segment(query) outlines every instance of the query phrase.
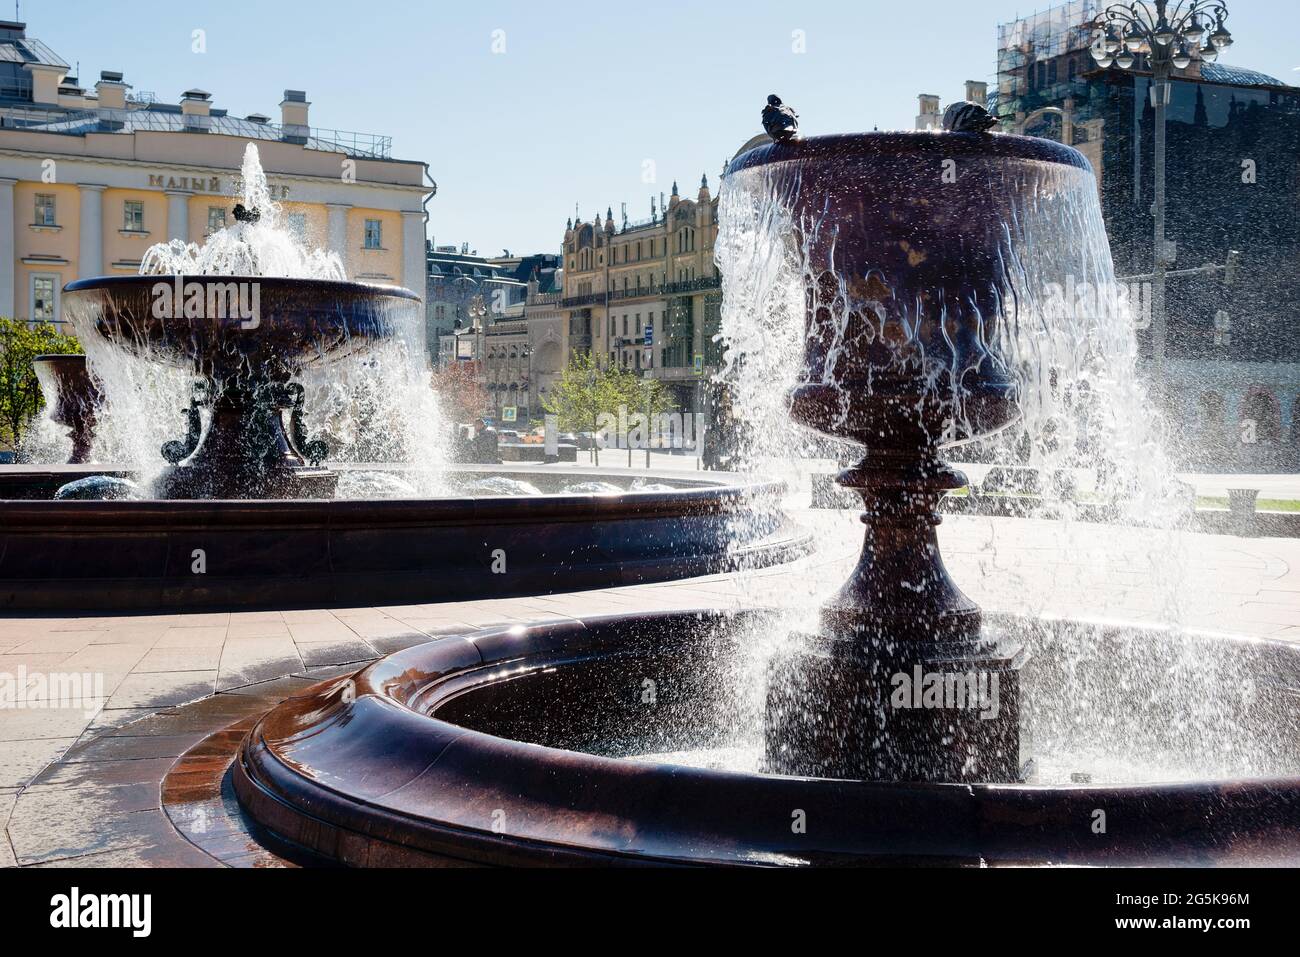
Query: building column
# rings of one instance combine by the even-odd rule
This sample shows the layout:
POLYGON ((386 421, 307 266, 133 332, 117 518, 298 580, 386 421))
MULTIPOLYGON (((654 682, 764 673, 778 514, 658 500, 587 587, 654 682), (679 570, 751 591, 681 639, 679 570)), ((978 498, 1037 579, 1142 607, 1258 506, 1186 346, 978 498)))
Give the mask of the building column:
POLYGON ((78 184, 80 195, 79 248, 78 259, 78 278, 92 278, 104 275, 103 246, 102 198, 106 186, 98 184, 78 184))
POLYGON ((425 223, 423 210, 412 211, 402 210, 403 226, 402 236, 403 246, 403 270, 401 280, 402 285, 419 296, 422 300, 426 298, 425 278, 427 273, 425 241, 425 223))
POLYGON ((15 302, 15 232, 19 227, 14 212, 14 199, 13 188, 18 180, 0 176, 0 317, 14 318, 15 302))
POLYGON ((351 208, 350 204, 332 203, 327 203, 328 214, 327 233, 328 250, 341 257, 346 271, 349 260, 346 247, 347 239, 347 212, 351 208))
POLYGON ((189 226, 188 199, 192 195, 189 191, 173 190, 165 190, 168 200, 168 211, 167 234, 169 239, 178 239, 184 242, 189 243, 189 226))

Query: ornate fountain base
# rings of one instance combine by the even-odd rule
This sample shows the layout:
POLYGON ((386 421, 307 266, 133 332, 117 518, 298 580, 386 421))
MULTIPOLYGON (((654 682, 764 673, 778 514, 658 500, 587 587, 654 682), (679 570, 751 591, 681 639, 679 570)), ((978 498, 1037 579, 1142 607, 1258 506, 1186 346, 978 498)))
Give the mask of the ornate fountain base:
POLYGON ((805 637, 805 647, 777 658, 772 665, 767 703, 766 770, 771 773, 880 781, 1013 783, 1025 780, 1029 771, 1028 744, 1021 732, 1019 674, 1028 657, 1018 645, 991 643, 980 650, 965 644, 936 642, 922 646, 866 647, 856 640, 839 640, 822 635, 805 637))
POLYGON ((53 421, 67 427, 72 446, 67 464, 83 464, 90 461, 97 420, 97 409, 102 397, 99 384, 91 375, 87 367, 85 356, 80 354, 48 354, 35 357, 33 365, 53 421))
POLYGON ((839 483, 863 496, 867 530, 862 554, 850 580, 821 611, 822 633, 807 637, 802 647, 777 657, 771 667, 766 713, 766 760, 768 772, 885 781, 1013 782, 1023 780, 1029 765, 1020 727, 1019 673, 1027 657, 1019 645, 984 636, 979 608, 956 587, 943 564, 934 530, 941 520, 936 508, 945 492, 966 485, 965 476, 940 462, 933 448, 913 453, 874 454, 838 476, 839 483))
POLYGON ((199 380, 189 409, 187 438, 164 444, 162 454, 173 465, 158 478, 154 493, 162 499, 310 499, 333 498, 338 474, 317 464, 327 453, 323 441, 308 441, 303 423, 303 387, 294 382, 265 380, 247 384, 228 384, 218 392, 210 381, 199 380), (210 423, 205 434, 200 409, 210 408, 210 423), (286 429, 285 413, 290 414, 286 429))

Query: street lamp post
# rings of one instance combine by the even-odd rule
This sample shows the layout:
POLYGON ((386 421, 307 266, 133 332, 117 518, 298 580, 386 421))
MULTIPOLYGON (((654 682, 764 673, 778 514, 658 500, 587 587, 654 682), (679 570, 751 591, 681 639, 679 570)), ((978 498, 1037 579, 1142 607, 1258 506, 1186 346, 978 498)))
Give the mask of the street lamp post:
POLYGON ((1165 389, 1166 326, 1166 279, 1171 263, 1165 233, 1166 110, 1170 100, 1172 70, 1186 68, 1195 59, 1214 63, 1220 51, 1231 45, 1232 37, 1224 25, 1229 11, 1220 0, 1179 0, 1171 5, 1169 0, 1154 0, 1109 6, 1095 19, 1096 36, 1090 52, 1104 70, 1113 64, 1124 70, 1132 68, 1140 55, 1146 55, 1153 74, 1151 94, 1154 111, 1154 167, 1152 304, 1153 378, 1158 394, 1165 389))

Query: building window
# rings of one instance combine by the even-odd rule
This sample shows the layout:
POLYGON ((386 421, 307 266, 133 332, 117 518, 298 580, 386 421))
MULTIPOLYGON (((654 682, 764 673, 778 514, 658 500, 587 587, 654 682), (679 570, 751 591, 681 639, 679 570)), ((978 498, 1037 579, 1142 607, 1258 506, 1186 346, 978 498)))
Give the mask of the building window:
POLYGON ((288 213, 287 221, 289 232, 301 243, 305 243, 307 238, 306 213, 288 213))
POLYGON ((226 227, 226 211, 224 207, 208 207, 208 215, 207 234, 211 235, 226 227))
POLYGON ((127 231, 144 232, 144 205, 142 201, 124 201, 124 218, 123 229, 127 231))
POLYGON ((31 321, 36 322, 57 322, 57 307, 56 292, 58 284, 57 277, 49 275, 33 275, 31 290, 31 321))
POLYGON ((56 226, 56 200, 54 195, 38 193, 35 197, 35 213, 34 224, 42 226, 56 226))
POLYGON ((382 224, 381 220, 375 219, 365 219, 364 249, 382 249, 382 224))

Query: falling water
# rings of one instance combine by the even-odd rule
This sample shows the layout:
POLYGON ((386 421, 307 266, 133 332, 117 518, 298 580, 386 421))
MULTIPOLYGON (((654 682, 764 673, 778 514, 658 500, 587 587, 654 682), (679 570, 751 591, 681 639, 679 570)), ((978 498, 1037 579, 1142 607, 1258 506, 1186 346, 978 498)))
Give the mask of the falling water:
MULTIPOLYGON (((358 475, 339 482, 338 497, 392 496, 410 489, 420 496, 443 492, 442 471, 447 459, 445 423, 426 366, 422 309, 404 306, 389 310, 393 336, 370 345, 359 356, 308 363, 299 378, 305 388, 308 432, 325 438, 330 448, 329 461, 401 464, 403 476, 397 482, 358 475)), ((139 274, 165 276, 248 276, 347 281, 343 260, 334 252, 310 247, 289 228, 283 207, 272 199, 255 144, 246 145, 237 192, 241 206, 258 214, 213 232, 202 245, 175 240, 153 246, 143 255, 139 274)), ((77 328, 93 371, 103 383, 105 399, 93 453, 94 461, 126 464, 137 469, 143 482, 151 481, 166 465, 158 452, 162 443, 185 434, 183 410, 189 403, 193 378, 189 370, 175 367, 143 343, 128 351, 86 328, 77 328)))
MULTIPOLYGON (((1071 617, 1100 620, 1125 616, 1118 587, 1142 589, 1148 619, 1180 632, 1184 611, 1197 603, 1184 575, 1188 559, 1184 528, 1194 505, 1173 477, 1160 417, 1137 376, 1134 325, 1124 293, 1116 283, 1094 178, 1089 171, 1065 166, 1027 192, 996 159, 964 161, 989 165, 977 172, 1015 196, 1001 246, 1010 293, 985 345, 1020 384, 1020 418, 995 436, 944 453, 951 462, 973 452, 987 461, 1030 466, 1047 479, 1026 526, 1042 537, 1044 563, 1058 569, 1047 589, 1037 568, 1016 569, 990 544, 979 562, 985 581, 957 575, 958 582, 986 608, 986 630, 1008 630, 1038 658, 1026 680, 1025 716, 1041 782, 1068 782, 1075 773, 1099 782, 1245 775, 1274 765, 1274 754, 1239 746, 1241 710, 1256 690, 1247 671, 1229 656, 1207 654, 1198 640, 1151 643, 1135 628, 1104 631, 1076 620, 1041 625, 1047 606, 1065 607, 1071 617), (1142 565, 1144 581, 1099 583, 1089 575, 1113 556, 1095 552, 1099 539, 1142 565), (1124 532, 1112 535, 1078 521, 1083 510, 1102 508, 1124 532)), ((808 452, 835 455, 835 445, 790 422, 786 390, 816 373, 804 366, 806 289, 815 288, 809 244, 836 226, 827 220, 793 222, 779 190, 797 188, 761 166, 723 179, 716 258, 723 277, 722 375, 746 424, 744 459, 799 480, 808 452)), ((657 756, 742 770, 757 769, 766 665, 775 648, 815 626, 815 612, 826 596, 813 583, 782 622, 760 621, 731 669, 746 727, 737 728, 735 747, 657 756)), ((871 334, 894 346, 899 361, 914 361, 923 348, 915 327, 882 316, 871 334)), ((850 337, 844 290, 867 276, 838 275, 838 342, 850 337)), ((943 360, 921 355, 930 381, 938 383, 943 360)), ((750 596, 763 604, 764 578, 750 580, 750 596)), ((961 396, 948 396, 956 417, 962 415, 961 396)), ((806 707, 817 712, 834 703, 812 700, 806 707)))

